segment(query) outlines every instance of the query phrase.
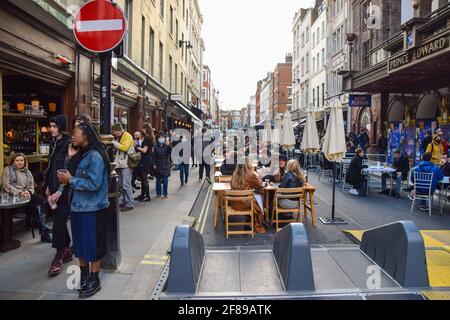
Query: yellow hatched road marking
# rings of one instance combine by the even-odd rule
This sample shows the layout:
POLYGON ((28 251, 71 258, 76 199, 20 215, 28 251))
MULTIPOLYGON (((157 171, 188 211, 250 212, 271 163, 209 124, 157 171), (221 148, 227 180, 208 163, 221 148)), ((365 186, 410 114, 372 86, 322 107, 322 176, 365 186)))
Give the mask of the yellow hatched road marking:
POLYGON ((421 293, 429 300, 450 300, 450 291, 422 291, 421 293))

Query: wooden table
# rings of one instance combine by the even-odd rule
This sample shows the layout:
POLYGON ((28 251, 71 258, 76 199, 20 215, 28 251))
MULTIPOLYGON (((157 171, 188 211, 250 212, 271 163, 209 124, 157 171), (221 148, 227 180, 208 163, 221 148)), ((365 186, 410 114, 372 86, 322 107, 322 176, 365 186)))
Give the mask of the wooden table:
POLYGON ((14 201, 13 197, 10 196, 6 203, 0 202, 0 218, 2 229, 0 236, 0 252, 4 252, 12 250, 19 248, 21 244, 19 240, 12 239, 12 209, 20 208, 26 206, 30 200, 22 199, 17 200, 19 201, 14 201))
MULTIPOLYGON (((314 186, 308 183, 306 183, 303 189, 303 193, 304 215, 306 220, 307 210, 311 211, 312 221, 312 225, 315 226, 315 209, 314 205, 313 196, 316 190, 314 186), (309 197, 309 203, 308 200, 308 195, 309 197)), ((274 192, 277 188, 279 184, 273 184, 263 188, 265 195, 265 209, 266 221, 269 222, 269 202, 270 192, 274 192)))
POLYGON ((215 194, 215 200, 214 219, 214 228, 218 227, 217 226, 217 222, 218 212, 220 206, 222 194, 226 191, 228 191, 232 190, 231 187, 230 183, 214 183, 212 189, 212 190, 215 194))

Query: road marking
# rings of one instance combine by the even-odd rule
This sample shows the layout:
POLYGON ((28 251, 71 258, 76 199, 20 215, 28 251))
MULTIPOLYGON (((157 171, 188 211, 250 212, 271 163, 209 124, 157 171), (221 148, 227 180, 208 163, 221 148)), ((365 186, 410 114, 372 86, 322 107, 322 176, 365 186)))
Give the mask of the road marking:
POLYGON ((147 261, 143 260, 142 262, 141 260, 141 265, 157 265, 162 266, 166 265, 166 262, 158 261, 147 261))
POLYGON ((111 31, 115 31, 122 30, 123 28, 123 23, 122 19, 109 19, 107 20, 93 20, 79 21, 78 20, 76 30, 77 28, 77 32, 90 32, 111 31))
POLYGON ((169 258, 168 256, 164 256, 152 255, 145 255, 144 258, 147 259, 153 259, 168 260, 169 258))
POLYGON ((202 219, 204 214, 205 206, 207 205, 207 201, 206 201, 210 192, 212 188, 211 184, 208 189, 207 194, 205 198, 205 202, 203 204, 198 220, 198 225, 197 223, 195 228, 198 232, 200 230, 201 222, 202 224, 202 219))
POLYGON ((207 220, 208 214, 210 207, 212 195, 212 192, 209 193, 209 198, 207 200, 207 206, 205 212, 205 216, 201 229, 200 233, 203 234, 204 228, 207 220))

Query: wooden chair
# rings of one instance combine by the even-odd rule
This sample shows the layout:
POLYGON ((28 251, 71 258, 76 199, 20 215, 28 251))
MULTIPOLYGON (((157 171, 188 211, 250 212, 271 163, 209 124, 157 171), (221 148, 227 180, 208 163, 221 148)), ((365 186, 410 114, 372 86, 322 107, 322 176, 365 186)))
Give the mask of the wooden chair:
POLYGON ((246 190, 242 191, 225 191, 225 218, 226 234, 226 238, 229 239, 229 235, 251 235, 254 239, 254 192, 251 190, 246 190), (250 209, 241 211, 232 209, 232 204, 236 202, 248 202, 249 200, 251 204, 250 209), (229 217, 235 217, 237 216, 245 217, 250 216, 251 219, 250 222, 229 222, 229 217), (250 226, 250 230, 246 231, 245 230, 237 231, 230 231, 230 226, 233 227, 239 226, 238 227, 250 226))
MULTIPOLYGON (((233 176, 221 176, 219 177, 218 178, 218 182, 221 183, 231 183, 232 177, 233 176)), ((224 220, 225 204, 225 200, 221 193, 220 195, 222 199, 221 202, 221 206, 222 220, 224 220)))
POLYGON ((274 215, 275 217, 276 229, 277 233, 280 230, 279 225, 281 223, 287 223, 302 222, 302 210, 303 188, 278 188, 275 190, 274 201, 274 207, 272 211, 272 218, 271 225, 273 225, 274 219, 274 215), (292 201, 296 200, 298 201, 297 208, 293 209, 287 209, 279 207, 279 199, 288 199, 292 201), (293 213, 297 212, 297 219, 279 220, 279 213, 293 213))

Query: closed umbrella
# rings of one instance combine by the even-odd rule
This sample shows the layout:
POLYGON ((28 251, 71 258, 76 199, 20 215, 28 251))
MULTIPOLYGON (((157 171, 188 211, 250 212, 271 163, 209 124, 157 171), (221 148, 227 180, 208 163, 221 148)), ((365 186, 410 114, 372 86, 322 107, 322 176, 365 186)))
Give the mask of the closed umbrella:
POLYGON ((280 114, 278 113, 277 113, 274 120, 274 129, 272 133, 272 143, 282 145, 282 135, 283 121, 280 114))
POLYGON ((344 124, 343 117, 342 106, 340 103, 338 106, 332 107, 329 121, 323 143, 322 148, 324 155, 329 161, 333 163, 333 187, 332 210, 332 214, 331 218, 321 218, 321 221, 325 224, 346 224, 346 222, 339 218, 335 218, 335 186, 336 166, 336 162, 341 162, 345 155, 346 149, 344 124))
POLYGON ((304 129, 302 141, 301 148, 304 154, 306 154, 306 169, 307 171, 309 166, 308 163, 308 157, 311 155, 315 155, 320 148, 319 136, 318 133, 315 115, 315 113, 311 107, 307 112, 307 117, 306 124, 304 129))
POLYGON ((283 121, 282 140, 282 144, 285 148, 290 149, 295 146, 295 138, 294 129, 293 127, 291 115, 289 111, 288 111, 284 114, 283 121))
POLYGON ((264 128, 263 133, 262 140, 266 142, 270 142, 272 139, 272 127, 270 117, 268 113, 267 112, 266 116, 264 128))

